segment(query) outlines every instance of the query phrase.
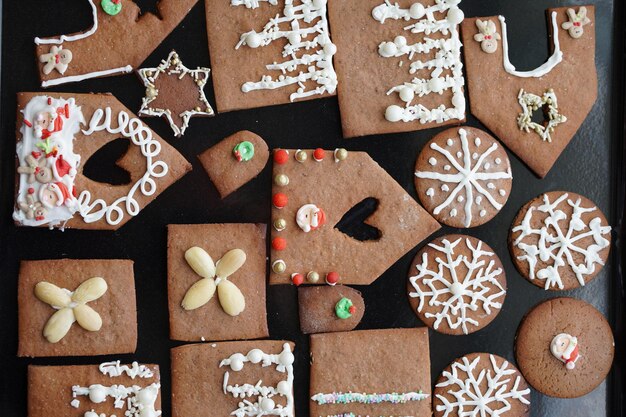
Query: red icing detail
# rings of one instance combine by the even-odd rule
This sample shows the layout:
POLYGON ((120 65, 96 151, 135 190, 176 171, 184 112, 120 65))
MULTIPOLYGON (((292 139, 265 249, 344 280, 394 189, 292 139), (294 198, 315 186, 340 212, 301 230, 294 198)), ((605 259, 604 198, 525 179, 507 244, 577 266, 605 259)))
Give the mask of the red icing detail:
POLYGON ((31 195, 34 194, 35 191, 33 187, 31 187, 27 190, 29 195, 30 193, 31 195))
POLYGON ((486 35, 485 34, 484 39, 489 40, 493 37, 490 35, 486 35))
POLYGON ((69 112, 69 105, 66 103, 64 107, 65 107, 65 117, 68 118, 70 117, 69 112))
POLYGON ((40 167, 36 167, 35 170, 35 174, 38 174, 41 170, 41 168, 40 167))
POLYGON ((55 62, 57 65, 60 61, 60 56, 61 55, 57 54, 55 56, 55 62))
POLYGON ((351 314, 355 314, 356 312, 356 306, 352 305, 354 306, 350 306, 349 309, 349 313, 351 314))
POLYGON ((238 162, 242 162, 242 157, 240 152, 239 151, 235 151, 234 154, 235 157, 238 162))
POLYGON ((77 192, 75 186, 73 186, 72 189, 72 195, 75 197, 77 197, 77 192))
POLYGON ((279 237, 277 237, 272 240, 272 247, 274 250, 281 251, 287 248, 287 243, 286 239, 279 237))
POLYGON ((570 362, 573 363, 576 361, 579 355, 579 349, 578 344, 571 353, 569 358, 561 358, 564 360, 566 364, 570 362))
POLYGON ((300 286, 304 281, 304 276, 301 274, 297 273, 292 276, 292 281, 295 286, 300 286))
POLYGON ((40 221, 44 220, 44 216, 36 216, 35 219, 36 221, 40 221))
POLYGON ((52 152, 48 153, 46 153, 45 157, 47 158, 52 157, 56 157, 58 152, 58 149, 55 147, 52 152))
POLYGON ((32 128, 32 126, 33 126, 31 122, 26 119, 23 120, 24 124, 30 128, 32 128))
POLYGON ((324 159, 325 153, 324 149, 318 148, 314 150, 313 154, 313 158, 318 162, 324 159))
POLYGON ((573 25, 577 27, 580 27, 581 26, 581 22, 574 22, 573 25))
POLYGON ((55 164, 56 170, 59 176, 59 177, 63 177, 66 175, 68 175, 71 169, 71 165, 66 161, 64 160, 63 155, 60 155, 56 161, 55 164))
POLYGON ((339 282, 340 278, 339 274, 336 272, 329 272, 326 276, 326 281, 329 285, 333 286, 337 284, 339 282))
POLYGON ((62 194, 64 202, 70 198, 70 194, 68 189, 66 185, 64 183, 60 182, 56 182, 55 184, 60 190, 62 194))
POLYGON ((47 101, 48 105, 52 105, 52 98, 48 97, 47 101))
POLYGON ((275 193, 272 200, 274 206, 279 209, 283 208, 287 205, 288 201, 288 196, 282 193, 275 193))
POLYGON ((289 159, 287 151, 281 149, 274 152, 274 162, 281 165, 286 163, 289 159))
POLYGON ((315 227, 311 226, 311 230, 315 230, 318 229, 326 223, 326 216, 324 211, 320 208, 318 208, 319 210, 318 214, 317 212, 318 225, 315 227))
POLYGON ((121 1, 121 0, 111 0, 112 3, 116 5, 117 5, 122 2, 121 1))
POLYGON ((38 159, 40 158, 41 154, 40 152, 33 151, 32 153, 31 151, 31 156, 32 154, 33 158, 38 159))

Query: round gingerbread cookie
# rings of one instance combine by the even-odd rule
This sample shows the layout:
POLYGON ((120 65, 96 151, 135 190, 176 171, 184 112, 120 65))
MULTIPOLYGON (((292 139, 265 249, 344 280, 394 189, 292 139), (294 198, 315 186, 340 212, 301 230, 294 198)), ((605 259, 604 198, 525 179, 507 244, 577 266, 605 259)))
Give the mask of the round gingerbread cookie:
POLYGON ((530 409, 530 390, 524 378, 516 368, 502 357, 487 353, 471 353, 456 360, 444 370, 438 380, 434 390, 433 405, 434 417, 478 416, 493 417, 525 417, 529 415, 530 409))
POLYGON ((604 316, 591 305, 583 301, 571 298, 555 298, 541 303, 532 309, 523 320, 517 332, 515 351, 517 363, 528 383, 538 391, 549 396, 563 398, 574 398, 582 396, 592 391, 605 379, 611 368, 614 355, 614 341, 612 331, 604 316))
POLYGON ((583 286, 597 275, 608 258, 610 248, 611 228, 603 214, 592 201, 578 194, 558 191, 543 194, 527 203, 520 211, 513 222, 509 238, 509 250, 518 271, 532 283, 547 290, 567 290, 583 286))
POLYGON ((512 185, 512 176, 510 164, 506 151, 492 136, 478 129, 467 127, 449 129, 439 134, 426 144, 416 162, 415 182, 418 196, 423 206, 440 222, 452 227, 465 228, 480 226, 493 218, 501 209, 508 199, 512 185))
POLYGON ((500 259, 487 244, 474 237, 462 235, 447 235, 433 240, 417 254, 409 273, 408 286, 409 299, 413 309, 421 320, 429 327, 444 334, 457 335, 469 334, 479 330, 488 325, 499 313, 506 295, 506 276, 500 259))

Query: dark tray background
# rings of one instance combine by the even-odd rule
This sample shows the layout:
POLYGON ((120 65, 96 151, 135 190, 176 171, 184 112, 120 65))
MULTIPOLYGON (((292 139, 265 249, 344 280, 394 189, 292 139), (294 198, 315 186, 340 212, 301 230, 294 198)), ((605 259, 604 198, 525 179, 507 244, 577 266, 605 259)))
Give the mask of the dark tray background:
MULTIPOLYGON (((136 354, 111 356, 119 359, 160 363, 162 376, 162 408, 165 416, 170 415, 170 382, 169 349, 180 344, 169 340, 166 285, 166 225, 170 223, 267 222, 270 217, 270 165, 259 177, 222 202, 195 156, 233 132, 247 128, 263 136, 271 147, 341 147, 366 151, 415 197, 413 178, 414 162, 422 146, 442 128, 419 132, 343 140, 336 98, 223 114, 211 119, 194 119, 184 139, 175 139, 163 119, 145 119, 147 123, 192 162, 194 170, 169 189, 118 232, 54 231, 14 227, 10 219, 13 204, 15 123, 15 92, 39 91, 32 38, 84 30, 91 24, 90 7, 85 0, 58 1, 15 0, 4 2, 0 158, 1 185, 0 200, 0 416, 26 416, 26 370, 28 364, 97 364, 110 357, 17 359, 17 333, 16 286, 19 260, 61 258, 128 258, 134 260, 138 303, 139 340, 136 354)), ((599 81, 599 99, 580 130, 544 181, 537 178, 510 152, 514 176, 513 194, 500 214, 485 226, 461 231, 485 240, 502 259, 508 276, 508 294, 502 311, 490 326, 473 335, 456 337, 431 332, 431 372, 434 383, 443 368, 455 358, 474 351, 488 351, 512 360, 515 331, 525 312, 542 300, 562 295, 581 298, 593 304, 609 318, 618 340, 616 362, 608 380, 592 393, 576 400, 558 400, 532 392, 532 416, 622 416, 621 374, 624 361, 622 315, 623 290, 621 268, 624 187, 623 60, 624 56, 623 7, 621 0, 597 0, 596 4, 597 62, 599 81), (596 202, 615 227, 611 260, 596 279, 585 288, 562 293, 546 292, 526 282, 514 269, 506 245, 507 231, 518 209, 528 200, 545 191, 561 189, 581 193, 596 202)), ((526 0, 464 0, 461 6, 467 16, 505 15, 509 24, 512 60, 521 70, 539 66, 548 57, 548 41, 544 11, 547 7, 589 3, 584 1, 526 0)), ((409 307, 406 292, 406 275, 418 247, 401 259, 371 286, 361 288, 368 308, 359 329, 410 327, 422 325, 409 307)), ((296 412, 299 417, 308 416, 308 338, 299 332, 296 290, 288 285, 268 288, 268 316, 271 338, 296 341, 296 412)), ((188 67, 209 66, 203 1, 199 2, 179 27, 168 37, 143 65, 155 66, 174 47, 188 67)), ((128 107, 137 112, 144 89, 134 74, 61 86, 51 91, 74 92, 112 92, 128 107)), ((138 0, 144 11, 154 11, 156 0, 138 0)), ((468 114, 468 125, 482 127, 476 119, 468 114)), ((437 235, 460 231, 445 226, 437 235)), ((212 87, 207 87, 210 102, 214 103, 212 87)))

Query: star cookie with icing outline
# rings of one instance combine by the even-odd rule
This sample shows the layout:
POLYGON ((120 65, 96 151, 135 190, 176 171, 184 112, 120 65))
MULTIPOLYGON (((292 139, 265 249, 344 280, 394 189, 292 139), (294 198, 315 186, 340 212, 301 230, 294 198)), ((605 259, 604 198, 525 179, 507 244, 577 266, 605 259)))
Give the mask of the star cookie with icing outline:
POLYGON ((167 119, 176 137, 184 135, 191 117, 198 116, 204 117, 216 115, 208 101, 204 92, 204 88, 209 78, 210 69, 202 67, 192 70, 186 67, 182 62, 176 51, 172 50, 166 59, 162 60, 160 65, 154 68, 143 68, 137 71, 146 89, 146 94, 142 101, 142 106, 138 114, 142 116, 150 116, 163 117, 167 119))

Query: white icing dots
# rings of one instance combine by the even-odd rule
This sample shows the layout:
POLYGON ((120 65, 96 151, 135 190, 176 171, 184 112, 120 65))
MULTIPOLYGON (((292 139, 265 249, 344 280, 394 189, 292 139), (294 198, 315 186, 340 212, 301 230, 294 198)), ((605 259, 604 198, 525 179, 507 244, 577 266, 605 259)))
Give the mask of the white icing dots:
POLYGON ((429 188, 426 192, 426 194, 427 196, 432 198, 435 194, 435 192, 433 188, 429 188))
POLYGON ((437 164, 437 162, 436 158, 432 157, 428 159, 428 161, 431 166, 436 166, 437 164))
POLYGON ((482 209, 479 214, 481 218, 482 217, 485 217, 487 213, 487 211, 483 209, 482 209))
POLYGON ((446 142, 448 146, 453 146, 454 143, 453 139, 449 138, 448 138, 446 142))
POLYGON ((476 137, 474 141, 474 143, 476 147, 480 147, 481 143, 481 139, 478 137, 476 137))
POLYGON ((449 191, 449 188, 447 184, 443 184, 441 187, 441 190, 445 192, 449 191))
POLYGON ((499 191, 500 196, 506 196, 507 192, 505 191, 507 190, 501 189, 499 191))
POLYGON ((500 165, 502 161, 500 158, 496 158, 494 162, 495 162, 496 165, 500 165))

